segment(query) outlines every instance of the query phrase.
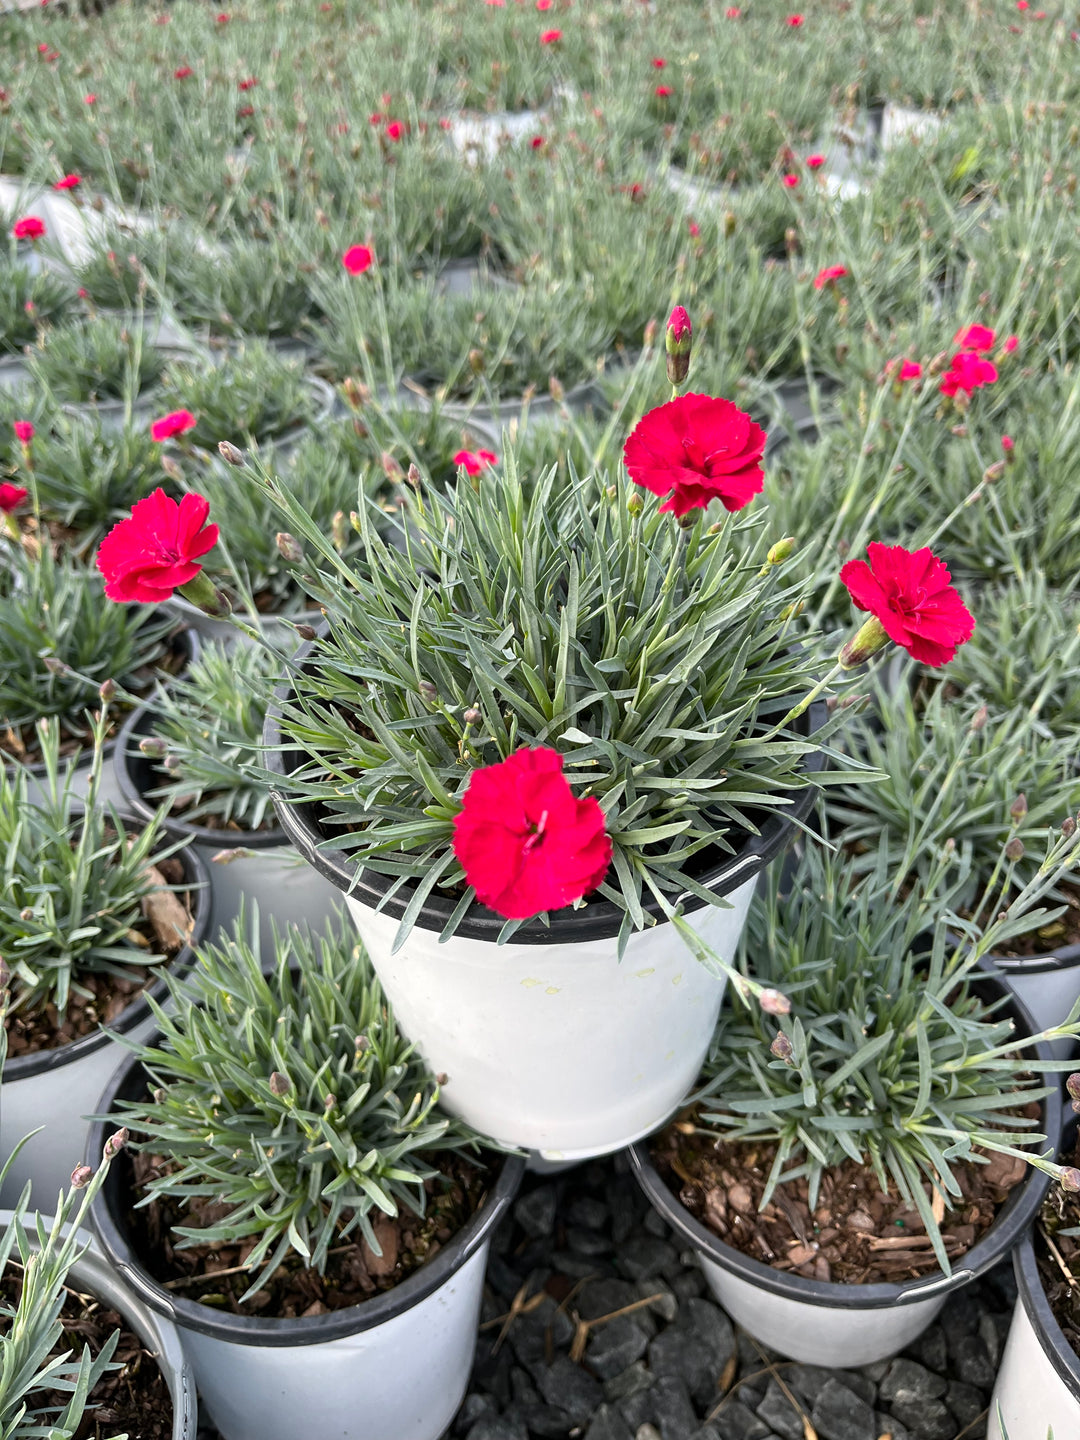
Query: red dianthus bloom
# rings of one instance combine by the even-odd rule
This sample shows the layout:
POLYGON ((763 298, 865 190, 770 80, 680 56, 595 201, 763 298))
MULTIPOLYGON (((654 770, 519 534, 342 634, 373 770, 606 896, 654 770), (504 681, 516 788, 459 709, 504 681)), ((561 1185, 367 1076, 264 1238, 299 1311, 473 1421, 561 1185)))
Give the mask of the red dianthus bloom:
POLYGON ((0 512, 6 515, 14 512, 27 499, 28 493, 26 488, 13 485, 4 481, 0 486, 0 512))
POLYGON ((814 289, 819 290, 848 274, 847 268, 842 265, 834 265, 820 270, 814 280, 814 289))
POLYGON ((982 358, 973 351, 961 351, 952 358, 950 369, 943 374, 939 388, 942 394, 950 398, 961 390, 969 395, 977 388, 994 383, 998 378, 998 372, 993 363, 982 358))
POLYGON ((373 252, 369 247, 361 245, 353 245, 346 250, 342 257, 342 264, 349 274, 356 275, 364 273, 372 264, 374 260, 373 252))
POLYGON ((151 439, 156 442, 161 442, 183 434, 194 428, 197 422, 195 417, 189 410, 180 410, 171 413, 151 423, 151 439))
POLYGON ((728 511, 737 511, 749 503, 763 488, 761 460, 767 434, 730 400, 698 394, 687 394, 656 408, 645 415, 625 442, 624 459, 632 481, 655 494, 669 497, 659 509, 681 516, 718 498, 728 511))
POLYGON ((189 491, 178 504, 160 488, 133 506, 130 517, 116 525, 101 541, 95 563, 105 579, 105 596, 117 602, 160 603, 200 574, 202 567, 197 561, 218 543, 218 525, 206 523, 209 512, 209 501, 189 491))
POLYGON ((454 454, 453 458, 454 464, 463 467, 470 476, 479 475, 485 466, 498 464, 498 458, 495 453, 487 450, 473 452, 463 448, 454 454))
POLYGON ((995 330, 980 324, 974 324, 967 327, 961 327, 954 337, 954 344, 963 349, 975 351, 988 351, 992 349, 995 341, 995 330))
POLYGON ((957 647, 972 637, 976 621, 952 585, 949 568, 926 547, 911 553, 903 547, 873 542, 867 547, 869 561, 853 560, 844 565, 839 574, 857 608, 873 613, 890 639, 907 650, 915 660, 936 668, 953 659, 957 647))
POLYGON ((502 762, 473 772, 454 826, 453 849, 480 901, 508 919, 524 919, 563 907, 598 888, 610 866, 612 850, 603 812, 595 797, 576 798, 562 771, 564 757, 549 748, 524 748, 502 762))
POLYGON ((14 224, 12 232, 14 238, 35 240, 43 237, 47 231, 43 221, 37 216, 27 216, 20 219, 14 224))

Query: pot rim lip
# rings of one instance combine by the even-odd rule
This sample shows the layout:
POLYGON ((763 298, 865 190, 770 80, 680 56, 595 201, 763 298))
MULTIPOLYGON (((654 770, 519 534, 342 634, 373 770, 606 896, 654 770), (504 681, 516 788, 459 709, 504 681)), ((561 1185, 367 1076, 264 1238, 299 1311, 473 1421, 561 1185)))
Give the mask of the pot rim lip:
MULTIPOLYGON (((112 758, 113 770, 125 804, 137 815, 147 821, 156 811, 139 789, 129 763, 129 754, 135 734, 148 727, 154 716, 153 704, 148 702, 134 709, 126 719, 115 738, 112 758)), ((192 824, 170 816, 169 825, 179 834, 189 837, 195 845, 213 846, 219 850, 265 850, 277 848, 291 848, 288 836, 279 824, 270 829, 256 832, 229 832, 192 824)))
MULTIPOLYGON (((414 890, 412 884, 401 887, 389 901, 382 903, 394 879, 343 857, 342 852, 319 849, 315 801, 290 802, 278 784, 272 784, 271 793, 283 830, 308 864, 350 899, 394 920, 401 920, 414 890)), ((810 812, 818 793, 811 777, 824 766, 824 753, 819 750, 802 757, 808 783, 791 793, 792 803, 786 811, 768 809, 757 836, 747 836, 734 854, 724 854, 716 865, 699 878, 701 883, 723 897, 751 879, 786 848, 793 828, 810 812)), ((510 945, 550 945, 615 939, 623 922, 623 913, 611 901, 589 901, 582 911, 569 907, 549 913, 548 926, 535 918, 523 923, 510 938, 510 945)), ((296 680, 287 676, 275 687, 272 704, 268 705, 262 739, 266 768, 284 781, 288 774, 280 741, 281 703, 288 699, 296 680)), ((506 920, 476 901, 455 927, 453 939, 496 942, 506 920)), ((441 933, 457 906, 452 898, 429 894, 413 923, 419 929, 441 933)), ((826 704, 817 700, 805 717, 809 737, 825 722, 826 704)), ((294 678, 318 641, 309 641, 300 646, 288 664, 294 678)), ((704 908, 708 902, 688 892, 681 897, 687 914, 704 908)), ((643 898, 642 909, 660 924, 664 916, 654 897, 643 898)))
POLYGON ((985 957, 987 967, 993 967, 1010 976, 1020 976, 1051 973, 1072 969, 1080 964, 1080 941, 1029 957, 1009 957, 992 954, 985 957))
MULTIPOLYGON (((707 1259, 735 1277, 773 1295, 811 1305, 848 1311, 885 1309, 948 1294, 986 1273, 1004 1257, 1030 1227, 1050 1184, 1050 1177, 1033 1167, 1011 1192, 985 1234, 967 1251, 949 1277, 937 1269, 928 1277, 900 1283, 854 1284, 818 1281, 777 1270, 729 1246, 687 1211, 663 1181, 652 1162, 647 1138, 628 1147, 627 1153, 635 1179, 653 1205, 669 1223, 707 1259)), ((1060 1133, 1062 1105, 1060 1084, 1043 1101, 1046 1134, 1054 1139, 1060 1133)), ((1037 1027, 1025 1005, 1005 979, 999 982, 1027 1033, 1037 1033, 1037 1027)), ((1048 1046, 1040 1042, 1035 1051, 1044 1060, 1053 1059, 1048 1046)))
MULTIPOLYGON (((150 984, 139 997, 131 1001, 106 1029, 101 1027, 65 1046, 8 1057, 4 1064, 3 1085, 13 1084, 82 1060, 112 1041, 114 1036, 127 1034, 150 1014, 147 995, 160 1002, 166 994, 165 982, 159 977, 150 984)), ((174 853, 185 867, 185 883, 197 897, 192 934, 187 942, 164 967, 173 973, 182 973, 194 963, 196 948, 206 936, 210 922, 210 901, 211 885, 209 872, 199 853, 190 844, 174 853)), ((143 827, 146 817, 117 808, 119 819, 143 827)), ((161 831, 163 839, 179 839, 176 827, 165 821, 161 831)))
MULTIPOLYGON (((180 1327, 226 1343, 273 1348, 293 1348, 325 1343, 371 1330, 402 1315, 434 1294, 484 1246, 514 1200, 524 1174, 525 1156, 507 1152, 494 1183, 488 1188, 483 1203, 445 1246, 392 1289, 379 1293, 358 1304, 317 1316, 291 1318, 247 1316, 216 1310, 169 1291, 151 1277, 136 1256, 113 1209, 119 1177, 112 1171, 90 1209, 90 1225, 107 1261, 141 1300, 180 1327)), ((137 1055, 129 1055, 115 1073, 97 1105, 101 1114, 112 1109, 118 1094, 141 1062, 137 1055)), ((90 1125, 86 1154, 98 1155, 104 1141, 105 1121, 97 1120, 90 1125)), ((159 1037, 155 1034, 147 1043, 153 1046, 159 1037)))
MULTIPOLYGON (((1080 1401, 1080 1358, 1070 1345, 1059 1325, 1047 1299, 1038 1270, 1034 1247, 1034 1219, 1016 1244, 1013 1253, 1013 1267, 1021 1303, 1046 1357, 1075 1400, 1080 1401)), ((1071 1115, 1063 1130, 1061 1146, 1065 1145, 1065 1135, 1075 1134, 1076 1122, 1071 1115)))

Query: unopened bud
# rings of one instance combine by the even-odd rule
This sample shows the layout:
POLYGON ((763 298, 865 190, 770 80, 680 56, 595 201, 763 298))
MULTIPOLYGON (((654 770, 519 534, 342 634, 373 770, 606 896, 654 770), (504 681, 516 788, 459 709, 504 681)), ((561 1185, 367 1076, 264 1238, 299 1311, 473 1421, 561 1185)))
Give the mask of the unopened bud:
POLYGON ((1012 803, 1009 811, 1010 815, 1015 822, 1019 822, 1024 819, 1028 812, 1028 804, 1024 793, 1020 792, 1016 797, 1012 803))
POLYGON ((85 1164, 81 1164, 76 1166, 71 1173, 70 1180, 71 1188, 77 1190, 85 1188, 93 1176, 93 1170, 85 1164))
POLYGON ((803 613, 805 606, 803 599, 788 605, 782 608, 780 612, 780 620, 787 621, 796 618, 803 613))
POLYGON ((470 707, 463 712, 463 719, 467 725, 474 725, 480 722, 482 718, 480 710, 474 707, 470 707))
POLYGON ((1000 479, 1005 473, 1005 461, 997 461, 988 466, 983 473, 983 480, 988 483, 993 483, 1000 479))
POLYGON ((1067 817, 1062 823, 1060 829, 1064 838, 1069 839, 1075 834, 1077 827, 1077 822, 1071 817, 1067 817))
POLYGON ((391 451, 382 451, 380 457, 380 464, 387 479, 391 481, 398 481, 402 479, 405 472, 391 451))
POLYGON ((973 716, 970 725, 970 730, 973 732, 981 731, 985 726, 987 722, 989 713, 987 706, 981 705, 977 710, 973 716))
POLYGON ((761 570, 762 575, 766 574, 771 567, 777 566, 785 562, 795 550, 797 542, 795 537, 786 537, 772 544, 767 554, 766 561, 761 570))
POLYGON ((1062 1189, 1069 1193, 1080 1193, 1080 1169, 1073 1167, 1064 1167, 1061 1171, 1059 1177, 1059 1183, 1062 1189))
POLYGON ((689 315, 683 306, 675 306, 672 311, 667 323, 665 346, 667 358, 666 366, 668 379, 673 386, 681 385, 686 379, 689 372, 692 347, 692 328, 689 315))
POLYGON ((99 697, 102 702, 107 704, 113 700, 116 694, 117 687, 114 681, 110 678, 103 681, 99 687, 99 697))
POLYGON ((787 1064, 793 1064, 793 1046, 789 1037, 784 1032, 779 1032, 774 1038, 770 1046, 770 1051, 773 1056, 787 1064))
POLYGON ((446 1072, 439 1072, 435 1077, 435 1081, 438 1086, 443 1087, 448 1083, 448 1076, 446 1072))
POLYGON ((1017 837, 1013 837, 1006 844, 1004 848, 1005 858, 1011 863, 1015 863, 1022 859, 1025 853, 1025 848, 1023 842, 1017 837))
POLYGON ((724 214, 724 232, 726 237, 729 238, 734 234, 737 224, 735 213, 729 210, 724 214))
POLYGON ((344 552, 348 542, 348 521, 344 511, 338 510, 331 519, 331 536, 333 545, 339 554, 344 552))
POLYGON ((162 763, 162 767, 166 772, 171 774, 180 772, 183 767, 183 762, 181 758, 174 754, 167 754, 162 763))
POLYGON ((129 1138, 129 1131, 127 1127, 123 1127, 107 1138, 103 1150, 103 1161, 111 1161, 126 1145, 129 1138))
POLYGON ((7 989, 10 983, 11 975, 10 969, 3 957, 0 957, 0 990, 7 989))
POLYGON ((26 906, 19 911, 20 919, 26 924, 34 918, 34 911, 32 907, 26 906))
POLYGON ((647 322, 644 333, 643 342, 645 350, 650 350, 654 347, 658 328, 658 322, 654 317, 647 322))
POLYGON ((289 1078, 281 1072, 273 1071, 270 1076, 268 1082, 271 1093, 276 1097, 281 1098, 290 1093, 292 1087, 289 1078))
POLYGON ((561 405, 565 398, 565 390, 560 380, 554 376, 550 376, 548 386, 550 396, 556 405, 561 405))
POLYGON ((772 988, 767 988, 761 990, 758 996, 758 1002, 762 1010, 766 1013, 774 1015, 785 1015, 791 1012, 791 1003, 787 996, 772 988))
POLYGON ((167 1098, 167 1093, 165 1089, 161 1087, 155 1087, 152 1092, 152 1097, 156 1104, 164 1104, 167 1098))
POLYGON ((434 683, 426 679, 420 681, 418 688, 421 695, 424 699, 430 703, 434 703, 438 695, 438 690, 434 683))
POLYGON ((244 452, 232 442, 226 441, 220 441, 218 446, 219 454, 230 466, 241 467, 245 464, 244 452))
POLYGON ((347 377, 341 386, 348 405, 355 410, 360 410, 370 398, 370 391, 366 386, 352 377, 347 377))
POLYGON ((415 462, 411 462, 406 477, 410 486, 416 490, 419 490, 421 485, 421 473, 415 462))
POLYGON ((168 477, 178 483, 182 483, 184 478, 182 469, 178 463, 171 457, 166 455, 161 457, 161 465, 164 472, 168 477))
POLYGON ((43 662, 46 669, 52 674, 58 676, 64 676, 72 673, 70 667, 56 656, 45 656, 43 662))
POLYGON ((635 490, 627 499, 627 510, 633 516, 640 515, 644 509, 644 501, 642 496, 639 491, 635 490))
POLYGON ((881 622, 876 616, 872 616, 861 627, 854 637, 845 643, 838 656, 838 664, 845 670, 852 670, 865 663, 888 643, 890 638, 881 622))
POLYGON ((468 353, 467 359, 469 367, 473 374, 478 375, 482 373, 484 368, 484 355, 482 350, 476 347, 472 347, 468 353))
POLYGON ((150 758, 163 759, 168 753, 168 742, 161 736, 148 736, 139 741, 138 749, 144 755, 150 758))
POLYGON ((300 623, 295 625, 295 632, 300 639, 307 641, 314 641, 317 637, 317 632, 314 627, 306 623, 300 623))
POLYGON ((286 532, 278 532, 275 537, 277 548, 283 559, 292 564, 300 564, 304 558, 303 550, 295 537, 286 532))
POLYGON ((330 1111, 336 1106, 336 1096, 332 1094, 328 1094, 324 1101, 324 1111, 328 1113, 330 1111))
POLYGON ((362 1053, 369 1049, 371 1043, 367 1036, 361 1034, 356 1036, 354 1040, 354 1047, 357 1054, 362 1053))
POLYGON ((1065 1084, 1066 1090, 1072 1102, 1074 1110, 1080 1109, 1080 1073, 1073 1073, 1067 1077, 1065 1084))

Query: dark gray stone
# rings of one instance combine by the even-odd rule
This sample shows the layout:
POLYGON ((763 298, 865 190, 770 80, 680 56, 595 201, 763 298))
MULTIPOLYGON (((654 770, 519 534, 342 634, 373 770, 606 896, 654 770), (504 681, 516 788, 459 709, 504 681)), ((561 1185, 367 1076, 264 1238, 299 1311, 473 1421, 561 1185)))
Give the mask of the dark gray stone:
POLYGON ((771 1433, 768 1425, 753 1412, 747 1405, 737 1398, 732 1398, 723 1405, 716 1418, 715 1423, 719 1428, 724 1440, 764 1440, 771 1433))
POLYGON ((638 1281, 636 1288, 640 1299, 653 1299, 647 1311, 652 1316, 656 1316, 669 1323, 676 1321, 679 1311, 679 1301, 668 1284, 660 1278, 653 1277, 638 1281))
POLYGON ((651 1235, 664 1239, 668 1238, 670 1231, 668 1224, 658 1212, 651 1208, 646 1212, 643 1222, 643 1227, 651 1235))
POLYGON ((501 1256, 494 1255, 489 1257, 485 1278, 488 1285, 504 1302, 503 1311, 507 1308, 510 1301, 520 1288, 524 1277, 501 1256))
POLYGON ((688 1440, 724 1440, 719 1431, 712 1425, 704 1425, 690 1436, 688 1440))
POLYGON ((984 1392, 960 1381, 953 1381, 949 1385, 944 1397, 945 1402, 956 1421, 959 1428, 963 1429, 972 1426, 987 1407, 987 1398, 984 1392))
POLYGON ((874 1411, 866 1402, 846 1385, 834 1378, 823 1387, 814 1404, 810 1419, 822 1440, 877 1440, 874 1411))
POLYGON ((931 1370, 943 1374, 947 1368, 948 1358, 946 1338, 943 1330, 940 1325, 934 1323, 903 1352, 931 1370))
POLYGON ((906 1403, 895 1403, 891 1408, 892 1414, 920 1440, 953 1440, 957 1429, 956 1423, 944 1402, 938 1398, 906 1403))
POLYGON ((583 1226, 596 1230, 602 1230, 607 1224, 609 1217, 608 1207, 601 1200, 588 1196, 578 1196, 567 1205, 566 1218, 570 1224, 583 1226))
POLYGON ((893 1361, 880 1387, 880 1400, 889 1406, 897 1402, 904 1404, 941 1398, 945 1393, 947 1383, 944 1378, 912 1360, 901 1357, 893 1361))
POLYGON ((899 1420, 882 1412, 878 1412, 875 1417, 876 1430, 879 1437, 889 1436, 889 1440, 913 1440, 911 1433, 899 1420))
POLYGON ((648 1235, 638 1235, 625 1242, 617 1252, 617 1266, 632 1280, 639 1281, 678 1271, 678 1259, 676 1250, 668 1241, 648 1235))
POLYGON ((786 1440, 805 1440, 805 1431, 802 1417, 784 1393, 775 1378, 770 1378, 763 1400, 757 1407, 757 1415, 773 1431, 786 1440))
POLYGON ((600 1384, 581 1368, 566 1357, 558 1357, 553 1364, 537 1374, 537 1381, 541 1394, 548 1403, 565 1411, 575 1425, 585 1425, 601 1403, 603 1394, 600 1384))
POLYGON ((568 1346, 574 1334, 574 1325, 565 1311, 561 1311, 551 1297, 547 1296, 536 1310, 515 1319, 509 1330, 509 1345, 520 1363, 531 1371, 534 1366, 546 1364, 548 1357, 548 1344, 547 1335, 550 1328, 553 1350, 568 1346))
POLYGON ((662 1440, 687 1440, 700 1425, 685 1385, 676 1376, 660 1376, 648 1394, 653 1406, 653 1412, 662 1440))
POLYGON ((602 1404, 594 1416, 585 1435, 585 1440, 634 1440, 633 1433, 623 1417, 617 1409, 610 1405, 602 1404))
POLYGON ((454 1434, 465 1435, 473 1424, 483 1416, 494 1414, 496 1410, 495 1402, 487 1395, 475 1391, 467 1396, 460 1409, 454 1423, 454 1434))
POLYGON ((969 1290, 965 1289, 957 1292, 949 1297, 940 1315, 940 1323, 950 1343, 958 1336, 973 1336, 977 1333, 981 1310, 976 1300, 969 1290))
POLYGON ((528 1430, 522 1421, 515 1417, 483 1416, 467 1431, 467 1440, 529 1440, 528 1430))
POLYGON ((984 1312, 980 1317, 978 1335, 986 1348, 991 1363, 996 1369, 1000 1364, 1003 1347, 1001 1333, 993 1315, 984 1312))
MULTIPOLYGON (((856 1373, 864 1377, 872 1383, 875 1387, 879 1385, 887 1372, 891 1363, 888 1359, 861 1366, 856 1373)), ((850 1371, 846 1374, 854 1373, 850 1371)))
POLYGON ((594 1230, 578 1226, 572 1226, 568 1228, 566 1236, 568 1248, 576 1254, 589 1258, 597 1258, 609 1254, 612 1249, 611 1241, 604 1235, 594 1230))
POLYGON ((873 1408, 877 1400, 877 1384, 867 1376, 859 1371, 840 1370, 835 1373, 835 1378, 861 1398, 868 1405, 873 1408))
POLYGON ((629 1366, 619 1375, 605 1382, 604 1387, 605 1399, 612 1403, 640 1393, 650 1388, 654 1382, 654 1378, 643 1362, 639 1361, 629 1366))
POLYGON ((597 1327, 590 1336, 585 1357, 588 1366, 601 1381, 611 1380, 644 1355, 650 1339, 634 1321, 634 1316, 621 1316, 597 1327))
POLYGON ((717 1304, 701 1298, 691 1298, 685 1303, 680 1324, 689 1329, 707 1345, 717 1368, 722 1369, 736 1352, 735 1332, 730 1320, 717 1304))
POLYGON ((649 1344, 648 1361, 651 1370, 658 1376, 672 1375, 683 1381, 697 1406, 703 1409, 716 1401, 718 1382, 725 1366, 735 1351, 735 1337, 730 1321, 717 1307, 702 1299, 694 1298, 689 1301, 679 1322, 663 1331, 649 1344))
POLYGON ((965 1383, 986 1390, 992 1390, 995 1379, 995 1371, 985 1345, 976 1333, 955 1336, 949 1335, 949 1347, 954 1369, 958 1378, 965 1383))
POLYGON ((530 1436, 537 1440, 564 1440, 572 1427, 572 1423, 566 1411, 556 1406, 551 1406, 540 1403, 512 1405, 504 1412, 504 1417, 519 1420, 524 1424, 530 1436))
POLYGON ((655 1419, 655 1411, 652 1398, 652 1390, 655 1386, 655 1382, 648 1390, 639 1390, 618 1401, 617 1407, 631 1429, 636 1433, 643 1424, 650 1423, 655 1419))
POLYGON ((527 1371, 520 1367, 513 1367, 510 1373, 511 1392, 514 1403, 533 1404, 539 1402, 539 1395, 534 1386, 531 1377, 527 1371))
POLYGON ((609 1266, 603 1260, 588 1258, 569 1250, 555 1251, 551 1258, 558 1272, 577 1280, 583 1280, 609 1270, 609 1266))
POLYGON ((832 1371, 822 1367, 799 1364, 788 1366, 784 1373, 785 1382, 804 1400, 812 1404, 824 1386, 832 1376, 832 1371))
POLYGON ((521 1196, 515 1203, 513 1213, 519 1224, 528 1235, 534 1238, 546 1237, 553 1233, 557 1206, 557 1198, 555 1186, 548 1184, 539 1186, 535 1189, 521 1196))
POLYGON ((616 1278, 603 1278, 587 1282, 573 1303, 582 1319, 593 1320, 622 1309, 641 1298, 635 1286, 628 1281, 616 1278))
POLYGON ((641 1207, 646 1203, 635 1185, 612 1179, 605 1191, 605 1196, 612 1219, 612 1238, 616 1245, 620 1245, 629 1238, 636 1226, 641 1207))
POLYGON ((504 1348, 497 1354, 493 1354, 491 1349, 495 1338, 489 1335, 479 1338, 473 1372, 474 1383, 479 1389, 488 1391, 502 1405, 508 1404, 512 1397, 510 1374, 513 1367, 513 1359, 509 1350, 504 1348))
POLYGON ((706 1290, 706 1283, 700 1271, 696 1269, 685 1269, 671 1280, 671 1288, 677 1299, 683 1301, 698 1296, 704 1295, 706 1290))

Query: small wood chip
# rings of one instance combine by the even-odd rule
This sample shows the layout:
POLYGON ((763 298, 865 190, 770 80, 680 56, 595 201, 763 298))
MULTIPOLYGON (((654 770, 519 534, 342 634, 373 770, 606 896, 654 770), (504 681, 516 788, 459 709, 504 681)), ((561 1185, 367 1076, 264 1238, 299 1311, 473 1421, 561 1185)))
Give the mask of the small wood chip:
POLYGON ((152 884, 163 888, 153 890, 143 898, 142 905, 143 914, 153 929, 161 948, 169 953, 175 953, 182 943, 189 941, 194 927, 194 917, 175 891, 166 888, 168 883, 161 871, 154 865, 148 863, 143 873, 152 884))

